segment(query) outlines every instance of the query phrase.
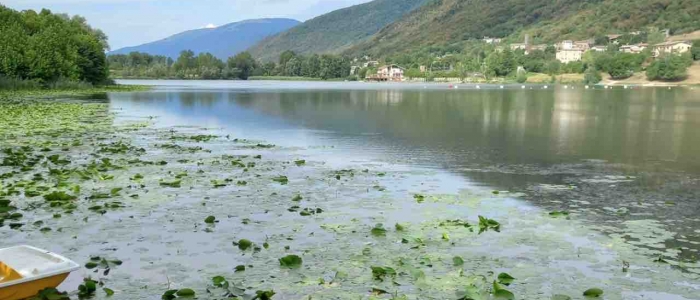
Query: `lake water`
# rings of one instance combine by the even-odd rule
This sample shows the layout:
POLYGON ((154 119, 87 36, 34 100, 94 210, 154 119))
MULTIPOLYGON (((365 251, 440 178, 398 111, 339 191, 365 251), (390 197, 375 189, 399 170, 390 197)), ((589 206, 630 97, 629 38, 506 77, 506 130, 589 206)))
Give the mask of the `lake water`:
MULTIPOLYGON (((127 84, 157 85, 152 92, 110 95, 110 105, 140 115, 158 116, 161 126, 189 124, 223 129, 234 137, 264 140, 277 145, 305 149, 313 157, 333 165, 344 166, 370 161, 416 169, 436 171, 438 191, 447 192, 469 189, 509 191, 524 205, 531 205, 546 211, 565 211, 575 213, 579 221, 596 231, 632 244, 651 257, 666 253, 658 247, 676 250, 674 260, 696 262, 700 243, 700 88, 605 88, 601 87, 522 85, 492 86, 429 84, 404 84, 195 81, 123 81, 127 84)), ((698 273, 697 268, 689 267, 685 272, 698 273)))
MULTIPOLYGON (((521 85, 494 86, 341 82, 142 81, 130 80, 118 83, 156 86, 151 91, 97 95, 93 99, 106 104, 114 131, 85 135, 97 145, 116 142, 142 147, 142 152, 115 153, 111 161, 128 168, 109 170, 115 179, 81 183, 93 191, 128 186, 122 196, 125 206, 96 218, 93 211, 77 209, 75 217, 45 222, 65 229, 47 235, 29 231, 0 231, 0 239, 9 244, 30 243, 80 260, 96 255, 118 258, 125 262, 105 276, 84 269, 61 287, 72 291, 84 276, 97 276, 117 291, 114 299, 159 298, 166 289, 192 287, 201 299, 217 298, 205 291, 213 276, 221 275, 250 291, 275 289, 275 299, 391 299, 450 299, 487 294, 498 274, 505 271, 517 279, 508 288, 520 299, 550 299, 557 293, 579 299, 587 288, 602 287, 605 299, 700 299, 700 132, 700 88, 645 88, 521 85), (277 258, 294 253, 304 258, 301 269, 281 269, 277 258), (251 239, 261 249, 244 251, 231 244, 241 238, 251 239), (480 227, 480 216, 498 221, 501 226, 480 227), (215 226, 201 223, 209 214, 217 217, 215 226), (134 172, 145 175, 140 187, 134 184, 134 172), (145 161, 164 161, 156 165, 131 160, 135 157, 145 161), (177 188, 166 184, 178 178, 177 188), (236 266, 246 266, 245 272, 235 271, 236 266)), ((71 154, 73 164, 101 157, 103 150, 75 148, 71 154)), ((41 218, 43 212, 28 212, 24 218, 41 218)))

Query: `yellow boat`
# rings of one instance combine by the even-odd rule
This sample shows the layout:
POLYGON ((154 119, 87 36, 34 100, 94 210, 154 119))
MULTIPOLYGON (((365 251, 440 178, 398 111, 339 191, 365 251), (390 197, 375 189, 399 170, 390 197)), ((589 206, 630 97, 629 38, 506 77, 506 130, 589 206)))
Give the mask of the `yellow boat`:
POLYGON ((8 248, 0 249, 0 300, 18 300, 32 297, 45 288, 55 288, 65 280, 69 273, 79 269, 78 264, 64 257, 44 250, 29 246, 18 246, 8 248))

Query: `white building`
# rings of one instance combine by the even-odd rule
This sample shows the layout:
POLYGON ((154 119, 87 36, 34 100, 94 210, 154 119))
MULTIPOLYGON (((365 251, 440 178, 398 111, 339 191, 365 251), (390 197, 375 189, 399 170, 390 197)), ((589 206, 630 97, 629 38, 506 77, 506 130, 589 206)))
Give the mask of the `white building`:
POLYGON ((657 57, 663 54, 682 54, 690 51, 692 47, 692 44, 686 41, 674 41, 670 42, 666 42, 654 45, 653 52, 653 57, 657 57))
POLYGON ((404 79, 404 69, 398 66, 399 65, 395 65, 391 64, 393 65, 388 65, 380 67, 377 72, 377 77, 380 79, 391 81, 400 81, 404 79))
POLYGON ((556 59, 563 63, 568 63, 577 61, 581 61, 584 53, 586 51, 584 51, 580 49, 561 49, 563 50, 558 50, 556 53, 556 59))
POLYGON ((497 44, 501 43, 501 38, 496 38, 486 37, 486 35, 483 39, 484 42, 488 44, 497 44))
POLYGON ((632 45, 624 45, 619 47, 619 51, 622 52, 627 53, 638 54, 648 48, 648 44, 642 43, 638 44, 632 45))

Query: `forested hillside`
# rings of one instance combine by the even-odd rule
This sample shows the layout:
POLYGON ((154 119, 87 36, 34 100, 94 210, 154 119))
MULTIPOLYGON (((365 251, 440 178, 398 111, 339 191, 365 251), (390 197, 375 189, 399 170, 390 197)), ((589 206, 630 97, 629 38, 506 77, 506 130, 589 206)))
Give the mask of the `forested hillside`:
POLYGON ((77 16, 71 17, 61 14, 52 14, 48 9, 37 13, 31 10, 19 12, 0 5, 0 79, 23 80, 32 80, 46 84, 58 81, 81 81, 97 84, 104 83, 108 78, 108 69, 105 51, 108 47, 106 36, 99 30, 91 28, 82 17, 77 16))
POLYGON ((605 34, 641 30, 651 26, 663 29, 669 29, 674 34, 689 32, 700 28, 700 6, 697 0, 434 0, 386 27, 375 35, 345 52, 352 55, 370 54, 376 56, 386 56, 398 53, 409 53, 429 47, 449 45, 471 39, 478 39, 484 36, 501 37, 510 37, 510 41, 521 41, 525 34, 529 34, 533 43, 553 42, 564 39, 577 39, 592 38, 605 34))
POLYGON ((300 22, 292 19, 272 18, 270 19, 255 19, 232 23, 214 28, 208 28, 192 30, 180 33, 161 40, 133 47, 124 48, 113 51, 109 55, 120 54, 128 54, 132 52, 138 52, 164 56, 172 58, 177 58, 182 50, 192 50, 195 54, 204 53, 210 53, 220 59, 226 59, 243 51, 265 38, 296 26, 300 22))
POLYGON ((377 0, 370 2, 334 11, 307 21, 287 31, 263 40, 249 50, 256 57, 268 61, 276 60, 283 51, 290 50, 300 54, 320 53, 338 53, 378 32, 382 28, 400 18, 407 13, 422 5, 428 0, 377 0))

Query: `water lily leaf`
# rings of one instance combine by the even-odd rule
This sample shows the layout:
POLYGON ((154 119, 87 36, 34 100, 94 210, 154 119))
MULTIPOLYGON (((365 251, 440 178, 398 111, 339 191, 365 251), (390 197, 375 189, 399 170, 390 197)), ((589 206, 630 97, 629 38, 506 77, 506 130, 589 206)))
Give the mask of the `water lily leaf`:
POLYGON ((179 291, 175 289, 172 290, 168 290, 162 295, 161 299, 166 300, 170 300, 176 298, 175 294, 179 291))
POLYGON ((512 300, 516 298, 515 297, 513 293, 507 290, 501 286, 498 282, 494 281, 493 284, 493 294, 496 299, 512 300))
POLYGON ((180 297, 191 297, 195 296, 195 291, 189 288, 185 288, 177 291, 175 294, 180 297))
POLYGON ((287 185, 289 180, 288 180, 287 176, 280 176, 272 178, 272 180, 281 184, 282 185, 287 185))
POLYGON ((457 256, 453 257, 453 265, 456 266, 460 266, 464 265, 464 261, 460 256, 457 256))
POLYGON ((380 224, 376 224, 374 228, 371 229, 371 234, 375 236, 385 236, 386 234, 386 230, 383 226, 383 224, 379 223, 380 224))
POLYGON ((107 288, 103 288, 103 291, 107 294, 105 295, 110 296, 114 295, 115 292, 111 289, 107 288))
POLYGON ((208 224, 212 224, 216 222, 216 218, 213 216, 207 216, 209 217, 205 218, 204 222, 208 224))
POLYGON ((395 230, 398 231, 405 231, 405 227, 402 225, 398 223, 396 223, 395 226, 395 230))
POLYGON ((569 296, 567 295, 557 294, 552 297, 552 300, 570 300, 573 299, 569 296))
POLYGON ((234 242, 238 247, 240 250, 244 251, 250 248, 253 244, 250 240, 245 239, 241 239, 236 243, 234 242))
POLYGON ((565 211, 554 211, 549 213, 549 215, 552 217, 565 217, 569 216, 569 212, 565 211))
POLYGON ((287 268, 298 268, 301 266, 302 262, 302 258, 296 255, 288 255, 284 257, 279 259, 280 265, 287 268))
POLYGON ((98 265, 97 263, 93 262, 89 262, 85 264, 85 268, 89 269, 93 269, 97 267, 98 265))
POLYGON ((297 160, 293 162, 298 166, 302 166, 306 164, 306 161, 304 160, 297 160))
POLYGON ((296 195, 296 196, 292 198, 292 201, 298 202, 302 200, 304 198, 300 195, 296 195))
POLYGON ((500 273, 497 278, 498 278, 498 282, 501 284, 508 286, 516 279, 510 275, 506 273, 500 273))
POLYGON ((425 201, 425 197, 424 195, 416 194, 414 195, 414 199, 415 199, 417 203, 423 203, 425 201))
POLYGON ((245 265, 239 265, 235 267, 235 272, 241 272, 246 270, 246 269, 245 265))
POLYGON ((373 278, 376 280, 384 281, 384 280, 387 276, 391 277, 395 277, 397 275, 396 271, 392 268, 388 267, 374 266, 371 267, 373 278))
POLYGON ((603 295, 603 290, 599 288, 592 288, 585 291, 584 290, 583 296, 588 297, 599 297, 603 295))

